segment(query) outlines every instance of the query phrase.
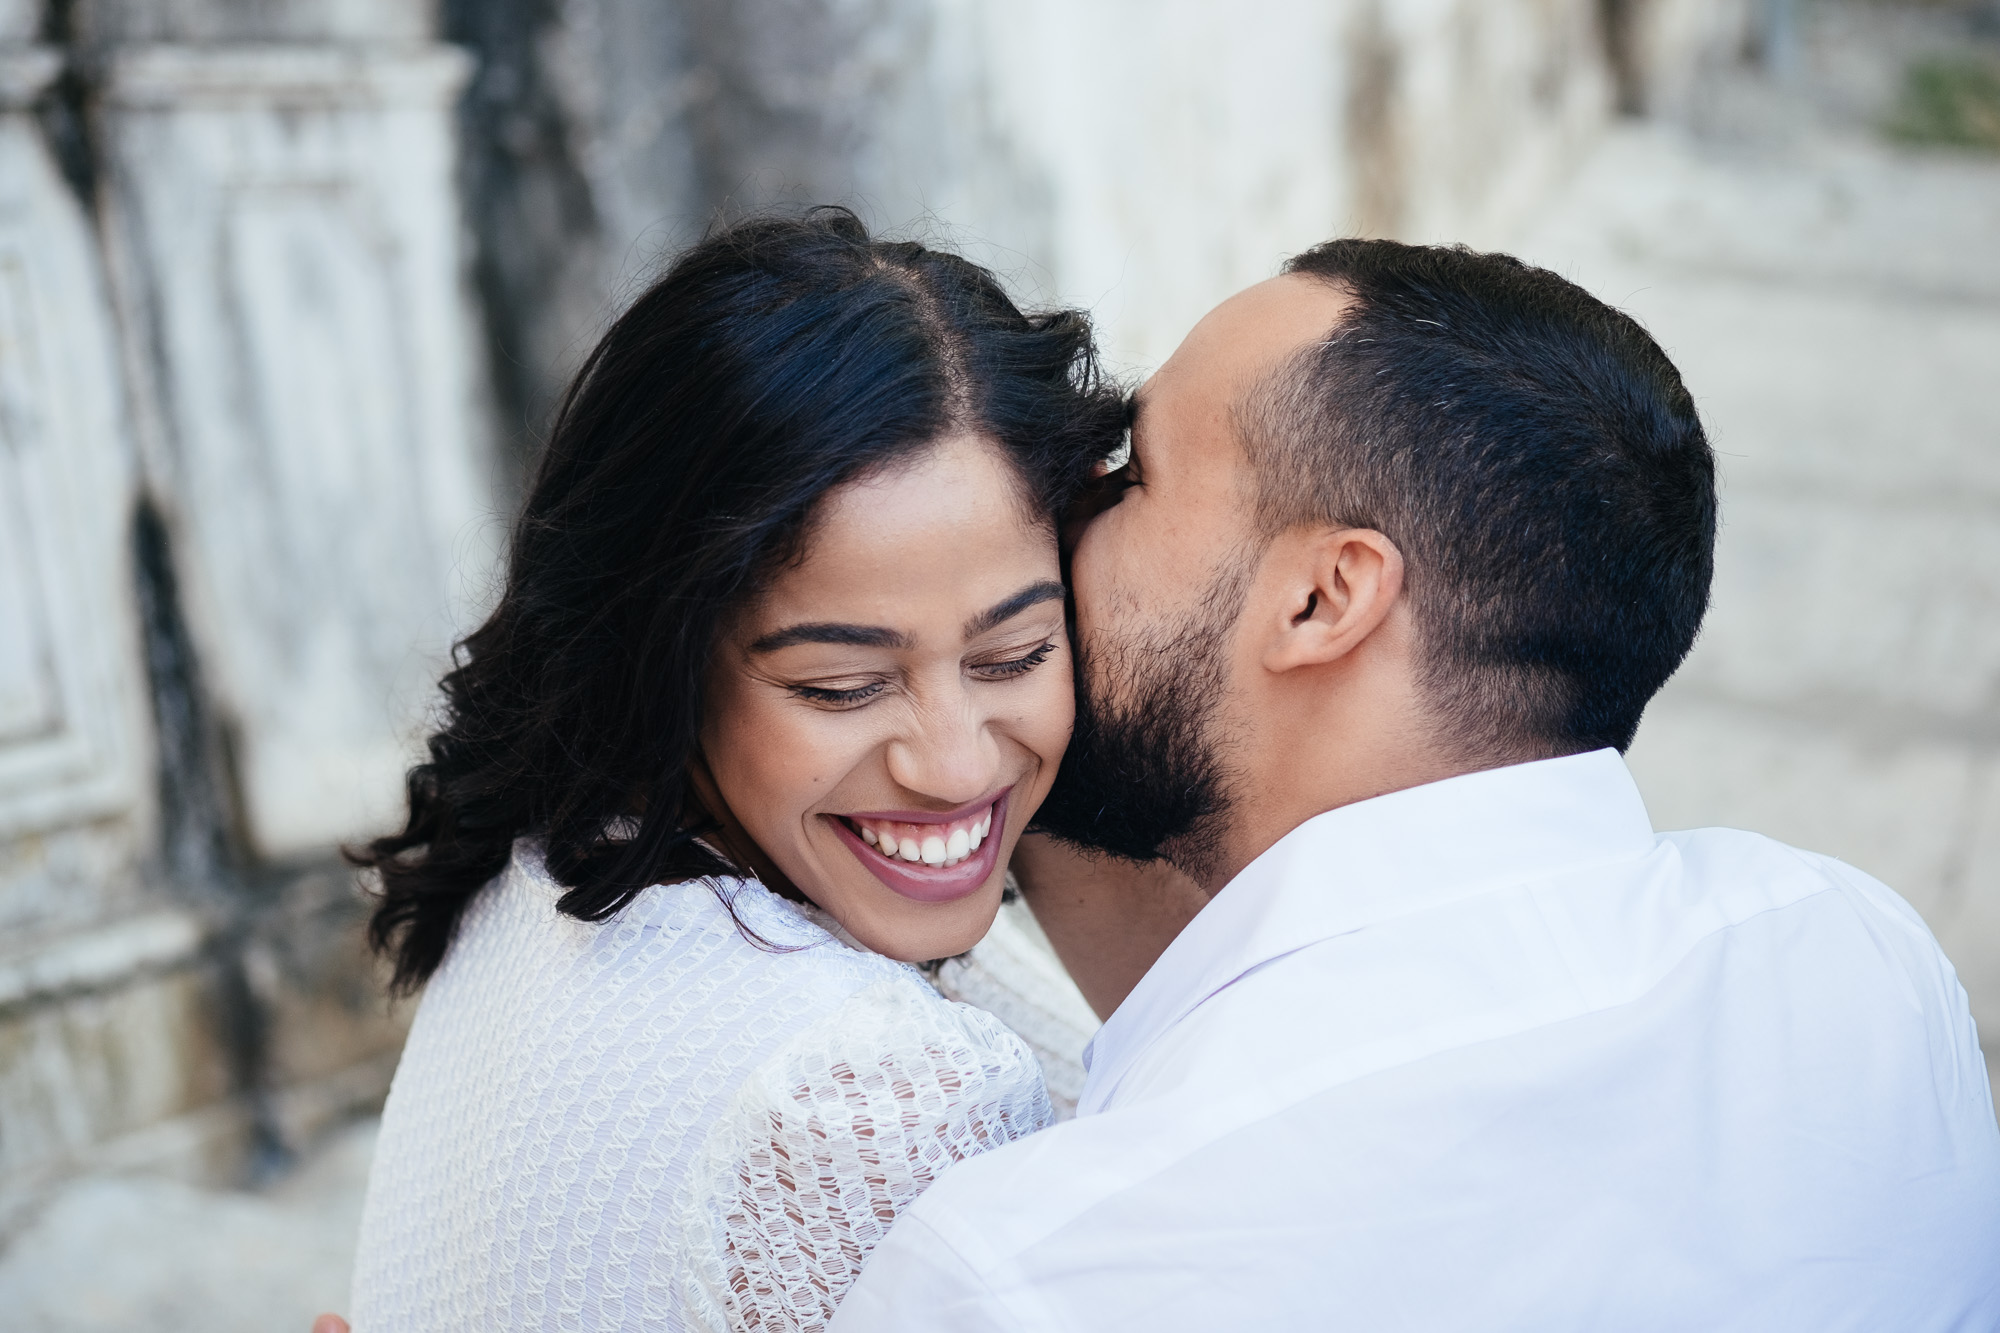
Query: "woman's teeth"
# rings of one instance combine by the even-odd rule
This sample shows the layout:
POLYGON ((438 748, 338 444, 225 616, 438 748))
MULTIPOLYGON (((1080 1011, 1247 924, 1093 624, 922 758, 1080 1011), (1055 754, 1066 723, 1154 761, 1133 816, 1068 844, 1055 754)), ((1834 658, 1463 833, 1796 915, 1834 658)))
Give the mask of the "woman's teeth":
POLYGON ((849 819, 864 841, 887 857, 942 868, 957 865, 977 851, 991 831, 992 806, 977 816, 953 821, 948 824, 913 824, 849 819))

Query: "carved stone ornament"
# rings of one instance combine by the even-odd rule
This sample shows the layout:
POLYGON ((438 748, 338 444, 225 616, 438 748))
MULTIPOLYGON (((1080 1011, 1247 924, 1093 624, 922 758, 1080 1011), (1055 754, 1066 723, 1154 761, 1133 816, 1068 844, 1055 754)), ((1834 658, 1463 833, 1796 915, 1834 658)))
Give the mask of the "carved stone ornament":
POLYGON ((132 485, 113 335, 90 226, 50 160, 27 107, 55 75, 61 63, 54 52, 38 48, 0 48, 0 840, 126 810, 143 799, 147 755, 138 648, 125 632, 134 622, 126 557, 132 485))
POLYGON ((466 569, 483 576, 490 558, 490 525, 454 194, 451 106, 469 70, 463 54, 445 47, 237 46, 144 48, 113 55, 105 75, 114 269, 128 329, 146 331, 134 364, 141 450, 174 532, 185 611, 224 726, 251 849, 266 858, 321 852, 334 842, 378 831, 398 813, 400 780, 452 636, 468 619, 466 569))

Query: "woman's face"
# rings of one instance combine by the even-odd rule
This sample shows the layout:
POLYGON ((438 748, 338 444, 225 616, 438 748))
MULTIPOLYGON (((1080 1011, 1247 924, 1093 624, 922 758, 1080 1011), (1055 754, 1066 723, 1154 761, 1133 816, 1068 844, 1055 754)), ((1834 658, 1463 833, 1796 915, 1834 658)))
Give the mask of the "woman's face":
POLYGON ((1023 826, 1049 790, 1073 721, 1072 673, 1055 536, 1029 513, 1018 481, 997 447, 974 435, 947 437, 913 460, 838 488, 821 503, 802 560, 782 571, 725 637, 712 672, 702 746, 718 815, 753 841, 761 873, 782 877, 875 951, 912 962, 964 952, 984 935, 997 911, 1007 862, 1023 826))

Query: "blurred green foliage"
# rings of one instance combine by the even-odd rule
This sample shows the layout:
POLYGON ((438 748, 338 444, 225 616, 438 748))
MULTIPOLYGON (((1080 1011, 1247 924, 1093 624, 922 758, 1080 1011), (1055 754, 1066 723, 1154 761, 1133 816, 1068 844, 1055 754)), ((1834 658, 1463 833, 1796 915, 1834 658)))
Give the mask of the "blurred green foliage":
POLYGON ((1972 148, 2000 153, 2000 61, 1972 56, 1931 57, 1914 62, 1907 70, 1899 103, 1886 128, 1891 137, 1907 143, 1972 148))

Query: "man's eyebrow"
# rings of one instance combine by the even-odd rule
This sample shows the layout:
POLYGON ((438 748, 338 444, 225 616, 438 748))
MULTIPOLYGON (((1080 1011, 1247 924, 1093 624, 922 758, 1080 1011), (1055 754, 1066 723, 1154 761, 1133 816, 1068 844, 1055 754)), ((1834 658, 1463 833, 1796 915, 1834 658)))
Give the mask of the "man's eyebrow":
POLYGON ((907 649, 911 646, 910 640, 900 632, 883 627, 835 622, 798 624, 764 635, 749 645, 750 653, 767 653, 791 646, 810 643, 843 646, 907 649))
POLYGON ((1028 586, 968 620, 962 633, 966 639, 974 638, 993 629, 1029 608, 1051 600, 1062 600, 1066 594, 1062 583, 1051 580, 1043 580, 1028 586))

